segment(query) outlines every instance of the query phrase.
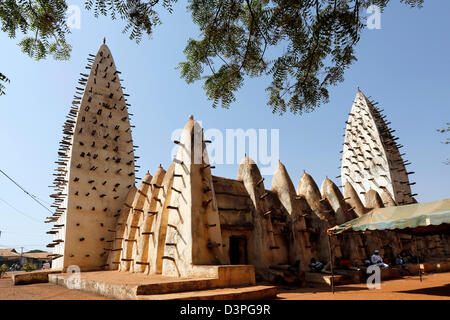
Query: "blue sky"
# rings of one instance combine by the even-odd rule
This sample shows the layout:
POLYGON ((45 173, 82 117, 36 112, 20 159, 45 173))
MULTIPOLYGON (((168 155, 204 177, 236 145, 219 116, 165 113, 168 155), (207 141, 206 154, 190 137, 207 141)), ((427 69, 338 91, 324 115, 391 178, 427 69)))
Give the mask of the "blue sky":
MULTIPOLYGON (((122 34, 123 24, 104 18, 95 19, 91 13, 82 11, 80 30, 74 30, 69 39, 73 47, 71 60, 63 62, 50 59, 36 62, 21 53, 17 44, 20 39, 9 39, 4 33, 0 33, 0 70, 10 78, 11 83, 6 85, 7 95, 0 97, 0 169, 7 173, 28 190, 43 200, 50 202, 49 194, 59 141, 62 136, 61 128, 70 106, 80 72, 85 72, 86 59, 89 53, 95 54, 104 36, 122 75, 131 106, 132 122, 135 126, 133 135, 141 168, 140 177, 147 170, 154 172, 159 164, 168 167, 172 148, 171 135, 175 129, 182 128, 192 113, 205 129, 213 128, 221 130, 225 135, 225 129, 280 129, 280 157, 296 186, 304 169, 311 174, 319 185, 327 175, 340 185, 338 167, 346 120, 358 85, 367 96, 371 96, 379 102, 404 146, 405 158, 413 163, 407 170, 417 172, 411 178, 418 183, 412 188, 419 201, 429 201, 448 198, 450 193, 450 167, 442 164, 450 155, 450 146, 440 143, 446 138, 435 131, 450 120, 449 87, 450 83, 449 40, 447 34, 450 29, 450 1, 426 1, 423 9, 411 9, 394 1, 381 16, 381 30, 365 30, 357 47, 358 61, 345 73, 345 81, 330 90, 330 102, 312 113, 301 116, 273 114, 266 104, 267 96, 265 89, 271 78, 249 79, 237 95, 237 102, 228 109, 212 109, 200 84, 187 85, 175 68, 182 59, 186 40, 199 34, 185 8, 185 1, 178 2, 172 15, 163 14, 163 25, 159 26, 150 40, 146 38, 138 45, 122 34)), ((48 213, 8 180, 0 174, 0 247, 13 247, 26 250, 37 248, 42 249, 52 240, 44 233, 51 227, 42 222, 48 213), (7 205, 4 201, 19 210, 22 214, 7 205)), ((214 174, 234 178, 237 174, 237 164, 229 165, 216 165, 214 174)), ((271 176, 266 176, 266 188, 270 188, 271 176)))

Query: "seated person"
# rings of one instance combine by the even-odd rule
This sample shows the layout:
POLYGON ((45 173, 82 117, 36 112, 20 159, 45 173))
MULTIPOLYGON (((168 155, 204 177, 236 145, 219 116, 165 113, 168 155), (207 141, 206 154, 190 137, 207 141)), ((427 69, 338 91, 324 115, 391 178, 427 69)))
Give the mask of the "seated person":
POLYGON ((311 258, 311 260, 310 267, 312 272, 321 272, 324 267, 323 263, 319 261, 316 261, 315 258, 311 258))
POLYGON ((300 260, 296 260, 293 264, 288 267, 288 271, 292 273, 297 274, 300 270, 300 260))
POLYGON ((396 265, 399 269, 400 274, 404 274, 402 273, 405 272, 409 274, 407 275, 411 275, 411 273, 407 266, 406 267, 406 262, 404 258, 403 258, 401 254, 398 254, 395 261, 396 263, 396 265))
POLYGON ((380 257, 379 250, 375 250, 373 255, 371 257, 371 264, 374 265, 379 266, 377 267, 387 268, 389 267, 388 264, 386 264, 381 256, 380 257))

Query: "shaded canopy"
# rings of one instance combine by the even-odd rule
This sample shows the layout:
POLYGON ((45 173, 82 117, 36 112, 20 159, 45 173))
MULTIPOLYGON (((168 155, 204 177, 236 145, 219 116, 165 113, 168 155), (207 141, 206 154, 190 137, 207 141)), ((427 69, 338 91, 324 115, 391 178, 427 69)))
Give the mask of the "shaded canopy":
POLYGON ((339 234, 343 232, 350 231, 356 232, 370 230, 391 230, 403 233, 408 233, 412 234, 423 235, 446 232, 450 232, 450 199, 444 199, 444 200, 393 207, 375 209, 360 217, 334 227, 328 230, 328 234, 339 234))

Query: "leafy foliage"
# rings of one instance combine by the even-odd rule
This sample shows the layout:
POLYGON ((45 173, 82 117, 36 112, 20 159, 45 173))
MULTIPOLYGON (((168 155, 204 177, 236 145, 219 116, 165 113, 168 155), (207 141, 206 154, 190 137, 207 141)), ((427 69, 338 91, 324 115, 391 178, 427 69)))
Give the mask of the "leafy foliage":
MULTIPOLYGON (((300 114, 311 111, 328 100, 329 96, 328 88, 343 81, 344 71, 356 60, 354 49, 359 40, 364 24, 366 8, 373 4, 377 5, 383 10, 390 0, 213 0, 189 0, 189 6, 194 22, 199 25, 201 32, 200 39, 190 39, 185 49, 186 61, 179 64, 181 75, 189 83, 202 79, 207 96, 213 101, 213 108, 220 104, 227 108, 235 99, 235 93, 243 84, 245 77, 256 77, 266 74, 271 75, 272 81, 266 90, 270 93, 268 103, 274 112, 283 113, 287 111, 300 114), (275 52, 272 57, 268 57, 269 48, 277 46, 284 48, 282 53, 275 52)), ((424 0, 403 0, 410 7, 421 6, 424 0)))
MULTIPOLYGON (((448 134, 450 131, 450 122, 445 124, 447 125, 446 126, 440 129, 437 129, 437 132, 444 134, 448 134)), ((450 144, 450 137, 447 137, 445 141, 441 142, 445 144, 450 144)), ((446 165, 450 165, 450 159, 449 159, 444 162, 446 165)))
MULTIPOLYGON (((272 82, 267 88, 269 105, 274 112, 283 113, 287 111, 300 114, 311 111, 329 100, 328 88, 343 81, 345 71, 356 59, 354 51, 364 25, 366 8, 374 3, 383 10, 390 0, 188 0, 188 9, 191 13, 193 21, 199 26, 201 33, 197 39, 190 39, 185 48, 186 61, 179 63, 180 75, 189 83, 203 79, 206 94, 213 102, 213 107, 221 106, 227 108, 236 100, 235 95, 248 77, 258 77, 265 74, 271 76, 272 82)), ((65 22, 67 6, 67 0, 1 0, 0 5, 0 16, 1 30, 8 33, 11 38, 15 38, 17 32, 21 31, 25 36, 19 43, 24 52, 38 60, 51 55, 57 59, 68 59, 71 48, 64 38, 70 32, 65 22)), ((97 17, 101 15, 123 20, 126 24, 122 32, 129 33, 129 38, 139 42, 144 35, 151 35, 154 27, 161 24, 159 13, 161 9, 171 12, 177 0, 84 0, 85 8, 97 17)), ((421 7, 424 0, 399 0, 411 7, 421 7)), ((2 74, 0 80, 0 95, 4 93, 2 83, 9 80, 2 74)))
POLYGON ((177 0, 151 0, 147 1, 143 0, 85 0, 85 9, 94 11, 94 16, 97 17, 100 15, 106 16, 110 15, 113 20, 117 19, 118 17, 122 20, 126 21, 126 25, 123 30, 123 33, 130 33, 129 38, 139 43, 141 41, 143 34, 151 35, 153 31, 153 26, 162 24, 158 13, 155 8, 159 5, 164 9, 171 13, 173 9, 172 6, 177 0))
POLYGON ((0 280, 3 276, 3 274, 7 272, 8 268, 9 267, 5 264, 4 263, 1 267, 0 265, 0 280))
POLYGON ((24 37, 19 44, 23 52, 38 60, 43 59, 50 55, 57 59, 65 59, 69 58, 71 46, 66 42, 65 35, 70 32, 66 24, 66 15, 67 5, 65 0, 5 0, 0 2, 0 16, 1 30, 7 33, 10 38, 15 38, 18 32, 22 32, 24 37))
POLYGON ((10 81, 4 74, 0 73, 0 92, 0 96, 4 94, 5 94, 4 89, 5 88, 3 84, 1 82, 2 82, 6 83, 10 81))
MULTIPOLYGON (((24 53, 37 60, 43 59, 50 55, 59 60, 69 59, 71 47, 66 41, 65 37, 70 31, 66 24, 66 16, 67 5, 65 0, 2 0, 0 3, 0 20, 1 30, 7 33, 10 38, 16 38, 17 33, 22 33, 24 36, 19 45, 24 53)), ((9 82, 9 80, 4 74, 0 73, 0 81, 5 82, 9 82)), ((5 94, 4 90, 4 85, 0 83, 0 95, 5 94)))
MULTIPOLYGON (((70 57, 71 47, 66 40, 66 36, 71 32, 66 23, 67 15, 67 0, 0 0, 0 17, 1 31, 6 32, 10 38, 14 38, 21 32, 24 36, 19 45, 24 53, 37 60, 43 59, 50 55, 59 60, 65 60, 70 57)), ((95 17, 110 15, 113 20, 118 17, 127 22, 123 33, 130 32, 129 38, 139 42, 144 34, 151 35, 154 25, 160 24, 160 19, 155 7, 159 4, 172 13, 172 4, 177 0, 152 0, 148 1, 142 0, 85 0, 85 9, 93 11, 95 17)), ((9 82, 5 75, 0 73, 0 95, 5 95, 3 82, 9 82)))
MULTIPOLYGON (((443 134, 448 133, 450 132, 450 122, 448 123, 446 123, 446 127, 440 128, 442 129, 437 129, 437 133, 438 132, 443 134)), ((450 137, 447 137, 446 141, 442 142, 445 144, 450 144, 450 137)))
POLYGON ((36 266, 34 264, 30 263, 27 263, 23 265, 22 268, 23 271, 30 272, 36 270, 36 266))

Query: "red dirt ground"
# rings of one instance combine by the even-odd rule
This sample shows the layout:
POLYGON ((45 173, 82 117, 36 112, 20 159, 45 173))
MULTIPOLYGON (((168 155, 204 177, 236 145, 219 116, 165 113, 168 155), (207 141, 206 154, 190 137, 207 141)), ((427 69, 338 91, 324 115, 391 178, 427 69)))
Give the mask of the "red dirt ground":
POLYGON ((48 283, 44 283, 25 285, 13 286, 12 281, 10 276, 0 279, 0 300, 105 300, 107 298, 76 290, 71 290, 64 287, 48 283))
MULTIPOLYGON (((330 293, 330 288, 279 288, 278 299, 283 300, 365 300, 450 300, 450 273, 437 273, 423 276, 423 282, 420 282, 418 276, 410 277, 406 277, 402 279, 392 280, 382 282, 380 290, 368 290, 365 284, 356 284, 344 285, 336 287, 335 294, 330 293)), ((104 300, 107 298, 76 290, 70 290, 66 288, 48 283, 35 284, 19 286, 13 286, 10 277, 0 279, 0 300, 104 300)))
POLYGON ((278 299, 299 300, 450 300, 450 273, 439 273, 425 275, 422 282, 419 281, 419 276, 406 277, 399 279, 385 281, 381 283, 381 289, 369 290, 365 284, 356 284, 342 285, 335 288, 335 292, 333 295, 330 288, 306 288, 286 290, 286 288, 280 289, 278 295, 278 299))

